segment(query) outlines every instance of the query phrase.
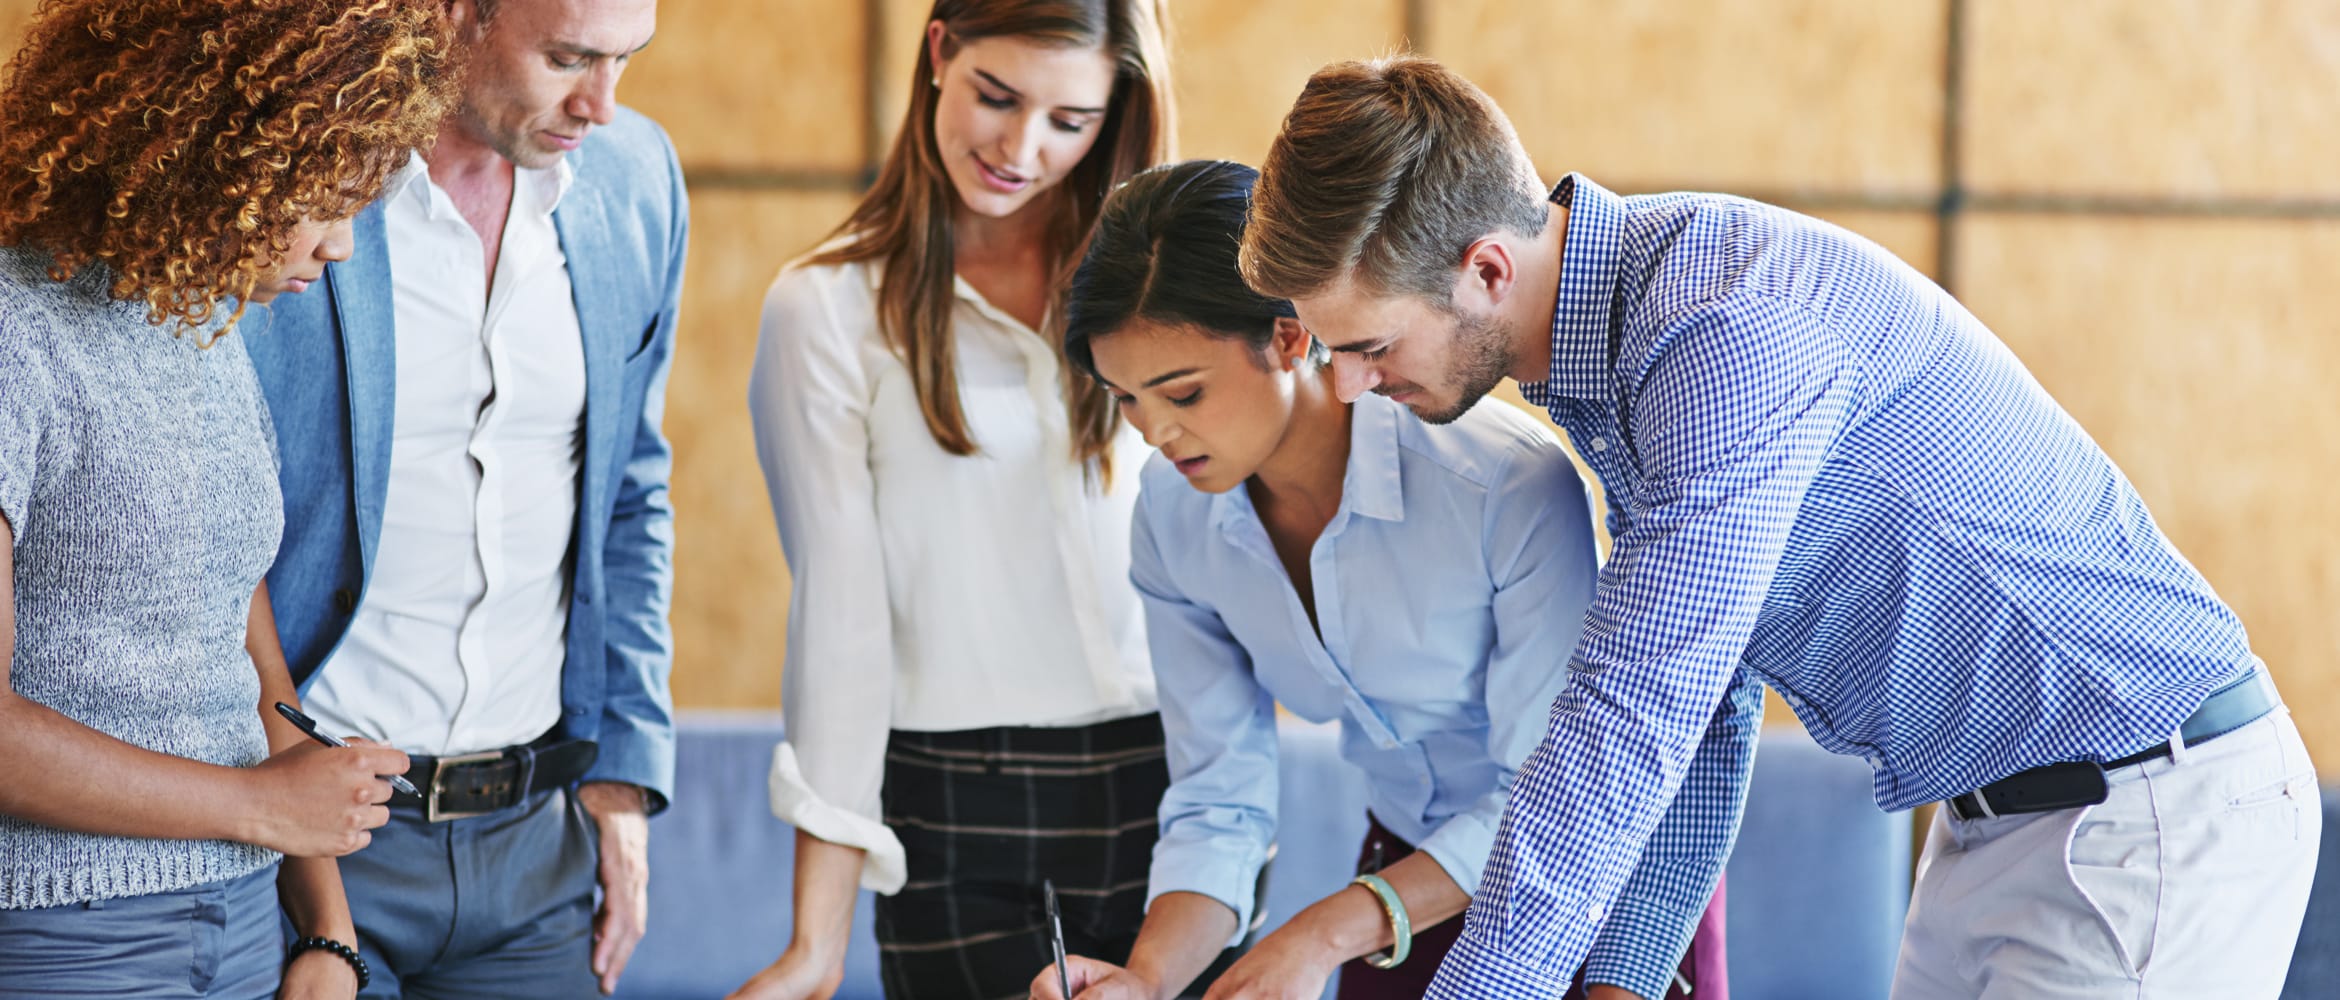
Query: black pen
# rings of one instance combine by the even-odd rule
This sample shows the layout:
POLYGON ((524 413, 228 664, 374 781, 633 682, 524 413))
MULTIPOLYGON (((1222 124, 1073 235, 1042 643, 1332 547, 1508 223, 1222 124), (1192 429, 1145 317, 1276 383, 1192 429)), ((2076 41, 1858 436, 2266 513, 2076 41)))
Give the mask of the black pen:
POLYGON ((1052 948, 1062 994, 1065 1000, 1071 1000, 1073 994, 1070 987, 1067 966, 1067 956, 1057 896, 1051 880, 1043 879, 1046 911, 1050 927, 1052 948))
MULTIPOLYGON (((284 717, 312 739, 329 747, 345 748, 349 745, 340 739, 320 731, 315 720, 286 703, 277 702, 274 707, 284 717)), ((397 791, 413 796, 419 796, 419 790, 401 775, 384 776, 397 791)))

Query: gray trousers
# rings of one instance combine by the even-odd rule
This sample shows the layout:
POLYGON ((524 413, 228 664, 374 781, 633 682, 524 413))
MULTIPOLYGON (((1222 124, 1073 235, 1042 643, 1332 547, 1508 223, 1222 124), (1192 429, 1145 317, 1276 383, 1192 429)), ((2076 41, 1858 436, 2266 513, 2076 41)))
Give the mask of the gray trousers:
POLYGON ((269 1000, 280 983, 286 942, 281 933, 276 885, 277 865, 240 878, 175 892, 26 910, 0 910, 0 999, 59 1000, 66 998, 107 998, 111 1000, 269 1000))
POLYGON ((375 831, 371 845, 341 860, 340 870, 373 979, 362 1000, 490 1000, 575 1000, 599 996, 590 967, 591 932, 598 854, 597 831, 567 790, 535 792, 522 804, 485 816, 429 823, 418 808, 393 807, 389 824, 375 831))

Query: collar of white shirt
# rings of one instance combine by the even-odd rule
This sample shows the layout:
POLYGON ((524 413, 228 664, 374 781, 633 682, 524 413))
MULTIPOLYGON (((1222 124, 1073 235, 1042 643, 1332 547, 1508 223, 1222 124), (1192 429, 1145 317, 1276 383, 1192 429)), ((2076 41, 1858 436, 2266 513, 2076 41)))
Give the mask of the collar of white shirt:
MULTIPOLYGON (((402 164, 386 181, 382 200, 386 205, 405 198, 418 199, 417 206, 423 208, 427 217, 451 217, 459 214, 450 196, 430 177, 428 164, 421 151, 411 151, 402 164)), ((564 157, 553 168, 543 169, 514 166, 515 204, 520 204, 523 196, 531 199, 538 211, 551 214, 575 184, 575 171, 568 158, 564 157)))

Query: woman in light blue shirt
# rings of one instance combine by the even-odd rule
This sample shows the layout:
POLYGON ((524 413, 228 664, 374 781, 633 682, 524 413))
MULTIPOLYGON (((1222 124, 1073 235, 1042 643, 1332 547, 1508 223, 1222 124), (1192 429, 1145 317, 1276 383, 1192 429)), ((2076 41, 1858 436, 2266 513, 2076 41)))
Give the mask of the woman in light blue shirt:
MULTIPOLYGON (((1085 1000, 1171 996, 1251 923, 1255 880, 1277 829, 1276 704, 1312 721, 1340 720, 1342 758, 1367 775, 1371 824, 1360 879, 1294 916, 1221 977, 1212 996, 1315 996, 1343 962, 1342 998, 1419 997, 1454 936, 1490 851, 1514 774, 1540 741, 1594 586, 1597 558, 1586 490, 1551 433, 1516 409, 1484 404, 1443 427, 1421 423, 1396 399, 1370 395, 1347 407, 1335 399, 1324 354, 1283 302, 1245 289, 1234 262, 1254 172, 1236 163, 1192 162, 1141 173, 1109 199, 1068 303, 1067 356, 1104 383, 1124 415, 1162 455, 1148 464, 1133 529, 1132 576, 1144 599, 1172 772, 1151 869, 1148 916, 1126 969, 1075 957, 1067 963, 1073 994, 1085 1000)), ((1602 945, 1622 951, 1699 938, 1683 968, 1702 1000, 1721 995, 1719 906, 1693 925, 1607 927, 1602 945)), ((1034 980, 1035 997, 1061 997, 1053 967, 1034 980)))

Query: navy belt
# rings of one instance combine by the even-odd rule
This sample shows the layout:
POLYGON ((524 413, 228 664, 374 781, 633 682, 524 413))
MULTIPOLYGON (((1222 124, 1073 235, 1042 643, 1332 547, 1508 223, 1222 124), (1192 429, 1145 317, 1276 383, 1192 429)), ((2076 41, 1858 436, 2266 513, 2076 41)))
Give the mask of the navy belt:
MULTIPOLYGON (((2173 755, 2172 741, 2161 742, 2143 750, 2104 762, 2086 761, 2062 762, 2028 769, 1947 801, 1947 807, 1960 819, 1970 820, 2057 810, 2101 803, 2107 796, 2106 772, 2173 755)), ((2211 693, 2180 726, 2179 738, 2188 748, 2211 740, 2263 718, 2281 702, 2266 670, 2254 665, 2249 673, 2211 693)))

